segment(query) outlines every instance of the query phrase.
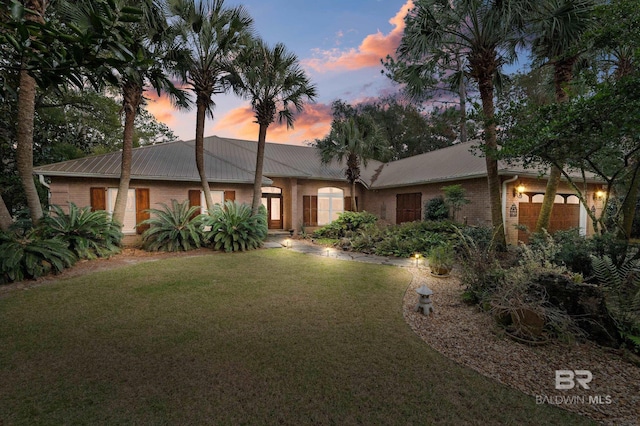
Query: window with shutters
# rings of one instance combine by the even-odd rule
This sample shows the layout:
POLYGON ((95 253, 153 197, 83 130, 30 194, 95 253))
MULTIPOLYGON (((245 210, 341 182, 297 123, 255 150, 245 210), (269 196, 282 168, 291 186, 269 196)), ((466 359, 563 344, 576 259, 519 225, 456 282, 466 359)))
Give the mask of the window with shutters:
MULTIPOLYGON (((203 190, 188 190, 189 204, 190 207, 197 206, 201 207, 199 213, 203 214, 206 213, 206 202, 204 192, 203 190)), ((235 191, 225 191, 213 190, 209 192, 211 192, 212 200, 214 204, 221 204, 227 200, 235 200, 235 191)))

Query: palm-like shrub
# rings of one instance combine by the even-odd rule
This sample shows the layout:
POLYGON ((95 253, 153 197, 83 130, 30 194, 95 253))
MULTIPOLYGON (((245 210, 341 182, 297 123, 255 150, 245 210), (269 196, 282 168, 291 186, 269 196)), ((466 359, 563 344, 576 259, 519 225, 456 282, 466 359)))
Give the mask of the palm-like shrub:
POLYGON ((166 251, 170 252, 179 251, 186 251, 201 247, 203 242, 203 237, 201 229, 203 215, 197 215, 200 208, 197 206, 189 207, 188 201, 181 203, 175 200, 171 200, 171 207, 161 202, 163 209, 148 209, 151 215, 150 219, 145 220, 140 224, 151 226, 142 234, 143 242, 143 249, 151 251, 166 251))
POLYGON ((52 214, 46 216, 43 220, 43 234, 49 238, 58 238, 67 242, 70 250, 80 259, 94 259, 98 257, 107 257, 120 251, 120 243, 123 236, 118 225, 112 222, 109 212, 101 210, 91 212, 91 207, 79 208, 74 204, 70 203, 68 215, 58 206, 51 206, 52 214))
POLYGON ((68 243, 58 238, 43 238, 37 229, 14 229, 7 232, 0 232, 0 278, 0 282, 20 281, 26 278, 36 278, 52 271, 57 273, 70 266, 75 262, 76 258, 73 252, 68 249, 68 243))
POLYGON ((216 205, 210 216, 205 219, 205 225, 210 226, 210 230, 205 233, 206 238, 213 246, 217 250, 223 250, 227 252, 238 251, 244 251, 261 247, 267 235, 267 218, 265 206, 260 206, 258 214, 253 215, 250 206, 232 201, 227 201, 222 205, 216 205))

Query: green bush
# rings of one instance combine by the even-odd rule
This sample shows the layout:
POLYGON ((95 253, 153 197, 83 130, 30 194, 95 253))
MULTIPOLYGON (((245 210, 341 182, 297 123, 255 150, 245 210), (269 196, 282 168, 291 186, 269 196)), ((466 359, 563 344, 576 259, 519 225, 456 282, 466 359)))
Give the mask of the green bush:
POLYGON ((143 243, 143 249, 151 251, 165 251, 169 252, 182 251, 186 251, 201 247, 203 243, 203 236, 201 228, 203 221, 203 215, 197 215, 200 207, 196 206, 190 207, 188 201, 181 203, 175 200, 171 200, 171 208, 162 202, 163 209, 151 209, 147 210, 152 216, 140 224, 150 226, 142 235, 143 243))
POLYGON ((217 250, 223 250, 227 252, 242 251, 253 249, 261 247, 267 236, 268 229, 267 222, 267 211, 262 205, 257 215, 253 215, 251 207, 245 204, 240 204, 233 201, 227 201, 222 205, 217 205, 203 223, 212 228, 205 233, 205 238, 217 250))
POLYGON ((432 221, 422 222, 417 221, 415 222, 409 222, 398 225, 390 226, 384 230, 384 236, 375 246, 375 254, 385 256, 410 257, 417 253, 424 255, 428 254, 433 247, 445 244, 453 238, 454 227, 448 222, 436 222, 432 221))
POLYGON ((0 232, 0 272, 0 282, 10 282, 39 277, 47 274, 52 271, 57 273, 74 264, 76 260, 73 252, 68 249, 68 243, 58 238, 43 238, 41 229, 25 229, 14 228, 7 232, 0 232))
POLYGON ((366 225, 376 223, 377 217, 374 215, 365 211, 361 212, 355 212, 345 211, 339 215, 338 219, 335 220, 329 224, 317 230, 313 234, 315 238, 344 238, 347 232, 353 232, 357 231, 366 225))
POLYGON ((448 219, 449 213, 449 209, 445 202, 444 198, 441 196, 434 198, 427 201, 424 206, 425 210, 424 219, 426 221, 435 221, 444 220, 448 219))
POLYGON ((119 252, 122 235, 119 227, 112 222, 110 214, 104 210, 91 211, 91 207, 79 208, 74 204, 70 203, 68 215, 60 207, 55 205, 51 206, 52 213, 44 217, 42 221, 43 233, 46 238, 57 238, 67 242, 71 251, 80 259, 93 259, 97 257, 107 257, 119 252))

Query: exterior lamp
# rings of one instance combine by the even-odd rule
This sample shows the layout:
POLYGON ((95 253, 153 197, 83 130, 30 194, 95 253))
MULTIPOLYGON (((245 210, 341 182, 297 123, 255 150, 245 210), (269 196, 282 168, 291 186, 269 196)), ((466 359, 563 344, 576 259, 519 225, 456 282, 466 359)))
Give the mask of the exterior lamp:
POLYGON ((287 249, 291 247, 291 241, 290 239, 286 239, 285 242, 285 246, 287 249))
POLYGON ((415 259, 415 266, 418 267, 419 265, 420 253, 415 253, 414 257, 415 259))
POLYGON ((330 252, 331 250, 332 249, 328 248, 327 247, 326 252, 327 257, 331 256, 330 255, 330 252))
POLYGON ((594 201, 598 200, 602 200, 606 194, 606 192, 600 189, 595 192, 593 196, 594 201))
POLYGON ((521 183, 519 183, 513 190, 513 196, 515 197, 522 198, 522 195, 525 191, 526 190, 525 186, 521 183))

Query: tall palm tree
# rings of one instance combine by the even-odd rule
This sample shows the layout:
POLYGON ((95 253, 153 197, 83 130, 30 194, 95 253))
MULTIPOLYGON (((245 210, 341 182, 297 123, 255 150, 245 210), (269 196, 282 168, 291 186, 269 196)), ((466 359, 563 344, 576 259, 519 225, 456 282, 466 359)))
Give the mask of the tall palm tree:
POLYGON ((139 8, 142 12, 142 19, 138 22, 132 24, 130 30, 133 37, 128 47, 134 54, 134 59, 119 68, 120 78, 119 86, 122 96, 122 107, 124 114, 123 144, 121 162, 121 174, 112 219, 119 224, 123 224, 124 220, 130 182, 133 141, 135 125, 135 119, 144 100, 143 92, 149 87, 153 88, 159 93, 164 92, 168 94, 173 101, 183 107, 187 107, 185 94, 169 80, 167 68, 176 61, 176 55, 180 53, 172 44, 174 37, 167 23, 163 3, 156 0, 135 1, 131 0, 120 0, 139 8))
MULTIPOLYGON (((593 13, 598 0, 549 0, 540 3, 540 12, 539 18, 535 20, 531 30, 535 36, 532 46, 532 53, 536 62, 553 67, 555 96, 556 102, 566 102, 570 97, 570 86, 573 79, 574 68, 581 54, 579 43, 582 37, 589 28, 593 22, 593 13)), ((552 165, 540 213, 536 225, 535 231, 539 232, 549 227, 550 219, 558 187, 562 173, 562 165, 552 165)))
POLYGON ((405 28, 401 43, 397 50, 398 60, 413 63, 426 62, 438 58, 443 50, 459 52, 465 56, 466 64, 466 72, 478 86, 482 105, 484 125, 484 146, 492 221, 496 243, 500 246, 506 245, 501 198, 501 186, 496 159, 497 143, 494 97, 494 82, 502 66, 515 61, 517 48, 524 43, 524 34, 522 30, 529 14, 536 2, 532 0, 414 0, 414 7, 405 18, 405 28))
POLYGON ((196 96, 196 124, 195 147, 196 163, 208 210, 214 207, 204 165, 204 129, 206 116, 213 118, 214 103, 212 96, 227 92, 233 83, 228 78, 232 69, 231 62, 238 53, 238 51, 250 37, 253 21, 243 7, 225 8, 223 0, 207 0, 203 1, 187 0, 170 0, 170 9, 177 21, 181 40, 191 52, 179 65, 180 78, 196 96))
POLYGON ((267 129, 275 120, 277 114, 279 122, 286 122, 287 128, 293 128, 294 118, 293 107, 296 112, 301 112, 305 101, 314 102, 316 95, 316 87, 312 84, 304 71, 300 66, 296 55, 287 51, 286 47, 280 43, 271 48, 262 39, 256 39, 251 46, 242 50, 235 63, 238 82, 236 92, 250 101, 259 128, 252 208, 253 214, 257 214, 261 201, 262 176, 267 129))
POLYGON ((345 175, 351 187, 351 211, 357 211, 355 191, 356 183, 360 177, 360 164, 366 167, 368 160, 380 157, 384 151, 388 151, 388 146, 377 126, 368 116, 360 116, 356 118, 350 117, 345 120, 336 122, 328 135, 324 139, 316 141, 316 146, 319 150, 322 163, 326 164, 335 159, 339 162, 346 160, 345 175))
MULTIPOLYGON (((35 79, 30 73, 26 63, 27 58, 23 57, 19 74, 19 84, 17 104, 17 132, 16 163, 19 174, 26 196, 27 202, 32 220, 35 224, 43 216, 43 212, 33 175, 33 137, 35 113, 35 102, 37 85, 35 79)), ((49 2, 45 0, 24 0, 24 7, 32 12, 25 15, 25 19, 30 22, 34 22, 41 25, 45 23, 45 14, 49 2)))

